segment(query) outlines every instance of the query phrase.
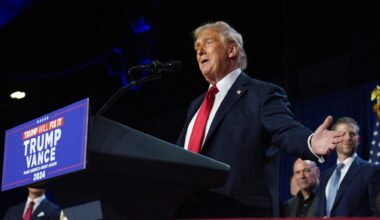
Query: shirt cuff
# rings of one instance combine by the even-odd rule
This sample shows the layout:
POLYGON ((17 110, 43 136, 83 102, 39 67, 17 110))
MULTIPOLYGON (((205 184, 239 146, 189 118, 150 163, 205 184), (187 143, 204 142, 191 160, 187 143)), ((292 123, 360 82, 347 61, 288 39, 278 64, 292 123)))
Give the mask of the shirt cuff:
POLYGON ((318 158, 318 162, 320 163, 324 163, 325 162, 325 158, 322 156, 317 155, 313 150, 311 146, 311 139, 313 135, 312 133, 308 138, 307 142, 308 144, 309 149, 314 156, 318 158))

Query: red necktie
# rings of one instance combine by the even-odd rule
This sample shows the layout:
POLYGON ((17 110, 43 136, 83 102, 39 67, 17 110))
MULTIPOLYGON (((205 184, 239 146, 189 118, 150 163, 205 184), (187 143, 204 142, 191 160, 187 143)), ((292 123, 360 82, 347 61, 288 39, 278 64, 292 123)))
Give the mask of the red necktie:
POLYGON ((208 91, 203 102, 199 111, 196 119, 194 125, 190 138, 188 148, 188 150, 194 152, 198 153, 200 152, 204 137, 205 133, 205 129, 207 121, 215 99, 215 94, 218 93, 218 89, 214 84, 208 91))
POLYGON ((24 216, 23 220, 30 220, 32 215, 34 204, 34 203, 32 200, 29 204, 29 206, 26 211, 24 216))

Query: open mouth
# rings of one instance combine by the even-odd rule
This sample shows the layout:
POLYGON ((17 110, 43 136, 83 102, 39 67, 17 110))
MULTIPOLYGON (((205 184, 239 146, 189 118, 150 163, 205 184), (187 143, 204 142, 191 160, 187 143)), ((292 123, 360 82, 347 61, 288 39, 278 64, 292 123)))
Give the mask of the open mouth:
POLYGON ((209 60, 207 59, 203 59, 202 61, 201 59, 201 64, 207 63, 209 60))

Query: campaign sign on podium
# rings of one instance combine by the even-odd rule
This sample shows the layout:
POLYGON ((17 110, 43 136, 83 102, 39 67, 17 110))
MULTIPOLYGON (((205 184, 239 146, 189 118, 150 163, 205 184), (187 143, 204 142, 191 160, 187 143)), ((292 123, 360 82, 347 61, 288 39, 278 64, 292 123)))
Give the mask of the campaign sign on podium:
POLYGON ((4 191, 42 181, 69 173, 75 172, 86 168, 86 153, 89 106, 89 99, 87 98, 30 121, 22 124, 6 131, 4 153, 2 181, 1 189, 4 191))

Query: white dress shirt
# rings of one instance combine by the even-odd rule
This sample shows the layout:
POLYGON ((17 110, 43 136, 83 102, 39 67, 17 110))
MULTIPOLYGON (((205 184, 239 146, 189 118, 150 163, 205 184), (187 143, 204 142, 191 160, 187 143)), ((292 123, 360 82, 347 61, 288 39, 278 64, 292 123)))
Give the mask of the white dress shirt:
MULTIPOLYGON (((242 72, 240 68, 237 68, 230 73, 226 75, 223 79, 219 81, 216 85, 219 91, 216 95, 215 98, 213 106, 209 115, 205 130, 204 138, 201 147, 203 147, 204 142, 209 130, 211 124, 219 107, 224 99, 227 93, 241 73, 242 72)), ((189 140, 194 126, 195 120, 198 114, 199 110, 198 108, 198 110, 191 120, 187 129, 185 141, 184 145, 185 149, 188 149, 189 140)), ((323 157, 321 157, 314 153, 311 146, 311 139, 313 135, 312 133, 308 138, 307 143, 309 148, 312 153, 317 157, 319 162, 322 163, 325 161, 323 157)), ((212 85, 210 83, 209 89, 212 85)))
MULTIPOLYGON (((224 99, 227 93, 233 84, 241 73, 241 69, 239 68, 233 71, 225 76, 225 77, 216 84, 217 89, 218 88, 219 92, 216 94, 213 106, 209 115, 205 130, 204 138, 202 143, 202 147, 203 147, 204 141, 208 133, 211 124, 219 107, 224 99)), ((186 137, 185 142, 185 149, 188 149, 188 147, 190 136, 194 126, 195 120, 198 114, 199 110, 198 108, 198 110, 191 120, 187 129, 186 137)), ((208 86, 211 87, 212 85, 208 86)))
MULTIPOLYGON (((347 173, 349 168, 351 165, 353 161, 357 156, 356 152, 353 156, 347 158, 343 161, 341 161, 337 160, 337 164, 342 163, 344 164, 344 166, 341 170, 341 173, 339 181, 338 188, 339 190, 339 187, 344 177, 347 173)), ((327 199, 328 197, 328 191, 331 180, 331 176, 326 186, 325 191, 325 195, 327 199)))
POLYGON ((23 216, 24 216, 26 211, 28 208, 31 201, 34 201, 34 206, 32 212, 33 213, 41 203, 46 197, 45 194, 40 195, 42 196, 36 198, 32 200, 32 199, 28 197, 25 208, 24 209, 23 216))

